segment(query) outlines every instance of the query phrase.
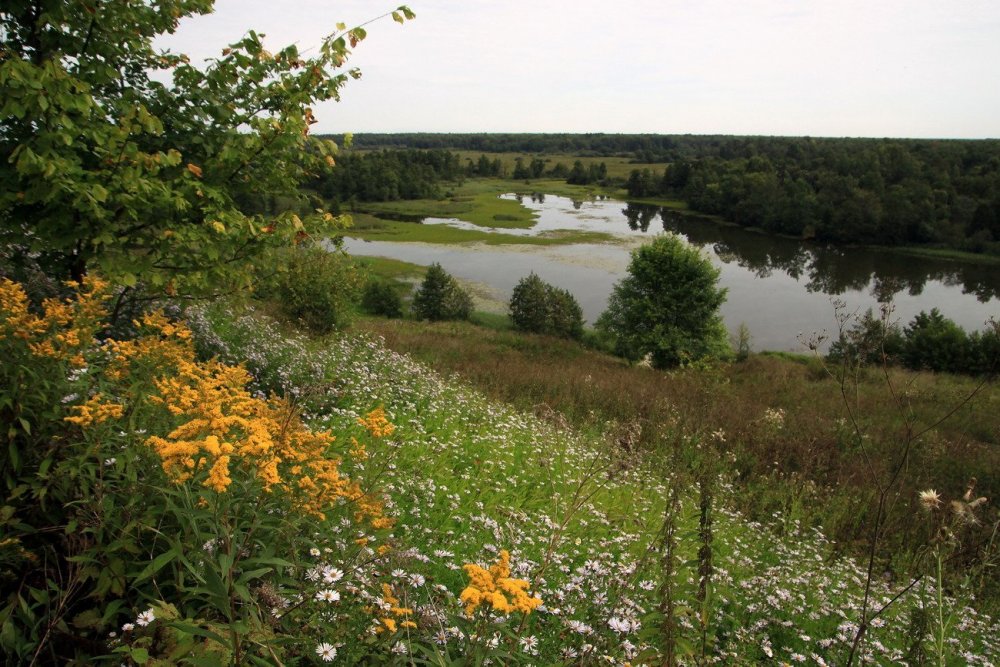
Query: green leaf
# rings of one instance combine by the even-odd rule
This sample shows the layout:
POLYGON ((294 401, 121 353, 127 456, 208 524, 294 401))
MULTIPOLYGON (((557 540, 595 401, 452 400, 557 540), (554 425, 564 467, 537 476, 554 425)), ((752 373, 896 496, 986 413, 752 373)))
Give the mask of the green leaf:
POLYGON ((144 648, 139 647, 137 648, 131 648, 129 652, 131 658, 137 663, 141 665, 149 661, 150 658, 148 650, 144 648))
POLYGON ((257 579, 273 571, 273 568, 269 567, 261 568, 244 572, 237 580, 237 584, 245 584, 252 580, 257 579))
POLYGON ((180 621, 170 621, 167 625, 192 635, 208 638, 213 640, 224 646, 228 646, 228 640, 216 633, 188 622, 180 621))
POLYGON ((148 578, 157 572, 177 557, 178 553, 177 548, 173 548, 156 557, 152 562, 148 564, 138 576, 133 580, 137 583, 142 581, 148 578))
POLYGON ((90 609, 76 615, 72 620, 72 625, 78 629, 85 630, 97 630, 101 628, 103 624, 103 620, 97 609, 90 609))

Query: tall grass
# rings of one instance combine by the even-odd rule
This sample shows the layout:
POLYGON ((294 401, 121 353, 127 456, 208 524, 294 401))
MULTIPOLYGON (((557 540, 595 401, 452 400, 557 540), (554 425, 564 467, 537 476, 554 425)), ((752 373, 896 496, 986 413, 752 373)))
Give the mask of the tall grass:
MULTIPOLYGON (((462 325, 440 327, 414 322, 391 323, 368 319, 358 326, 383 337, 389 346, 432 365, 441 372, 456 374, 493 396, 527 410, 543 404, 561 414, 580 429, 637 419, 643 424, 639 444, 647 451, 664 451, 674 446, 678 428, 711 435, 733 458, 732 471, 741 488, 738 504, 752 519, 765 520, 775 511, 809 525, 822 525, 843 553, 858 553, 866 542, 865 527, 872 523, 870 463, 883 475, 908 428, 921 430, 932 425, 975 390, 978 381, 963 377, 889 369, 888 377, 900 393, 895 397, 886 390, 885 376, 880 369, 861 369, 852 405, 865 438, 859 443, 836 378, 831 378, 818 359, 780 355, 752 355, 743 363, 665 373, 626 365, 619 360, 567 341, 462 325)), ((962 489, 970 476, 978 478, 981 493, 996 498, 1000 485, 1000 391, 992 383, 913 445, 904 482, 892 499, 898 510, 885 527, 886 540, 877 556, 884 571, 904 574, 913 564, 917 547, 930 538, 926 525, 906 519, 916 507, 917 492, 925 488, 962 489)))

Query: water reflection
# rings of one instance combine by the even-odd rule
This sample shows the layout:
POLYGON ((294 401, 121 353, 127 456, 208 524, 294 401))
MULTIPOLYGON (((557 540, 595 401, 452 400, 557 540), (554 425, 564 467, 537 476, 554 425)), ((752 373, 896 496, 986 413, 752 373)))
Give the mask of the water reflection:
MULTIPOLYGON (((630 249, 640 239, 666 231, 676 233, 703 249, 720 271, 720 283, 729 291, 721 312, 731 332, 745 323, 752 332, 755 349, 801 350, 798 332, 831 331, 835 326, 830 297, 842 299, 852 311, 877 307, 878 302, 893 298, 898 321, 905 326, 917 313, 936 307, 966 330, 981 329, 986 318, 1000 314, 1000 271, 990 266, 908 256, 897 253, 860 248, 831 247, 758 233, 673 209, 611 200, 576 200, 554 195, 503 195, 518 200, 538 216, 531 229, 497 229, 507 235, 534 236, 562 230, 593 231, 629 240, 625 243, 581 243, 543 247, 514 244, 499 246, 348 241, 348 252, 385 256, 426 265, 438 261, 452 274, 495 291, 501 305, 508 298, 517 280, 530 272, 574 294, 592 324, 604 309, 614 284, 626 274, 630 249)), ((425 218, 423 224, 443 224, 483 231, 488 229, 454 219, 425 218)))
POLYGON ((628 203, 622 212, 631 230, 647 231, 653 218, 659 215, 663 230, 684 235, 693 244, 710 247, 722 262, 735 264, 752 272, 759 278, 769 278, 777 269, 798 280, 806 278, 805 286, 808 291, 834 295, 870 288, 872 295, 881 301, 904 292, 912 296, 920 296, 929 281, 936 281, 951 287, 960 287, 963 293, 974 295, 982 304, 1000 296, 1000 271, 994 266, 930 258, 917 258, 900 253, 862 248, 825 246, 805 243, 797 240, 756 233, 735 226, 725 225, 703 217, 656 206, 628 203))

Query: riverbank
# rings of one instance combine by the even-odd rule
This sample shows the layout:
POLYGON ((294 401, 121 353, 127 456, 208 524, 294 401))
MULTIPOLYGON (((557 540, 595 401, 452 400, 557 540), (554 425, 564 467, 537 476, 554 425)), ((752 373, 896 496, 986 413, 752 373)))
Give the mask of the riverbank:
MULTIPOLYGON (((548 245, 613 242, 614 236, 606 234, 560 233, 526 238, 492 230, 531 229, 538 215, 516 200, 504 199, 499 195, 512 193, 528 197, 543 195, 566 197, 574 201, 617 200, 623 204, 657 207, 695 220, 743 230, 753 234, 811 244, 812 240, 751 227, 743 227, 720 216, 692 211, 684 201, 665 198, 629 198, 625 189, 596 186, 567 184, 564 179, 543 178, 524 181, 495 178, 475 178, 452 184, 445 198, 363 203, 352 214, 356 224, 346 234, 355 238, 390 241, 456 244, 481 242, 490 245, 521 243, 548 245), (424 218, 456 219, 483 229, 461 229, 444 225, 413 225, 424 218)), ((937 247, 843 244, 832 247, 894 253, 905 256, 971 263, 989 266, 1000 266, 1000 256, 937 247)), ((639 166, 616 157, 613 163, 618 171, 639 166)), ((504 155, 509 161, 520 155, 504 155)))

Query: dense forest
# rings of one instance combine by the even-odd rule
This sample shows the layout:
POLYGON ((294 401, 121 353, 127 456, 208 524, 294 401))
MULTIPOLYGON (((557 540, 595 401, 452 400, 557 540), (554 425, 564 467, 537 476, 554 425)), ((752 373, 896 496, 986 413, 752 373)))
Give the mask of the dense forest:
MULTIPOLYGON (((541 134, 481 133, 457 134, 419 133, 367 133, 353 135, 353 145, 360 149, 386 148, 445 149, 491 152, 562 153, 588 156, 631 155, 648 154, 652 156, 663 156, 662 161, 672 160, 679 145, 676 137, 657 135, 572 134, 566 133, 541 134)), ((333 135, 328 137, 343 145, 344 135, 333 135)))
POLYGON ((674 161, 661 172, 645 169, 633 171, 626 185, 630 198, 667 196, 683 199, 695 211, 720 215, 743 226, 763 228, 768 231, 841 243, 872 243, 888 245, 938 245, 976 252, 996 252, 1000 246, 1000 156, 996 142, 927 142, 884 140, 770 140, 749 142, 747 154, 729 157, 714 155, 674 161))
POLYGON ((320 195, 329 200, 341 202, 356 201, 388 201, 402 199, 435 198, 443 196, 439 185, 442 180, 454 180, 466 174, 457 154, 444 150, 413 151, 401 150, 386 150, 368 153, 344 153, 338 157, 335 168, 316 177, 311 185, 320 195))
POLYGON ((440 198, 443 194, 441 181, 454 181, 466 177, 494 177, 527 180, 544 177, 565 179, 568 183, 582 185, 606 181, 608 167, 603 163, 585 165, 577 159, 570 168, 562 161, 546 169, 546 161, 536 157, 527 162, 520 158, 516 159, 512 170, 508 170, 499 158, 491 159, 483 153, 477 161, 468 160, 463 166, 458 154, 443 149, 415 150, 386 149, 372 152, 346 152, 340 156, 334 169, 315 177, 310 187, 329 201, 338 203, 388 201, 430 198, 440 198))
MULTIPOLYGON (((545 154, 626 156, 638 163, 664 162, 663 171, 651 168, 636 169, 625 183, 608 183, 605 175, 577 163, 570 171, 561 162, 546 171, 540 158, 518 163, 512 178, 565 177, 571 183, 601 183, 626 187, 629 198, 669 197, 684 200, 694 211, 721 216, 743 226, 836 243, 937 246, 982 253, 1000 253, 1000 141, 691 136, 684 135, 528 134, 365 134, 353 138, 357 148, 387 147, 442 150, 512 151, 545 154)), ((496 162, 484 156, 464 170, 467 175, 507 176, 496 162)))

